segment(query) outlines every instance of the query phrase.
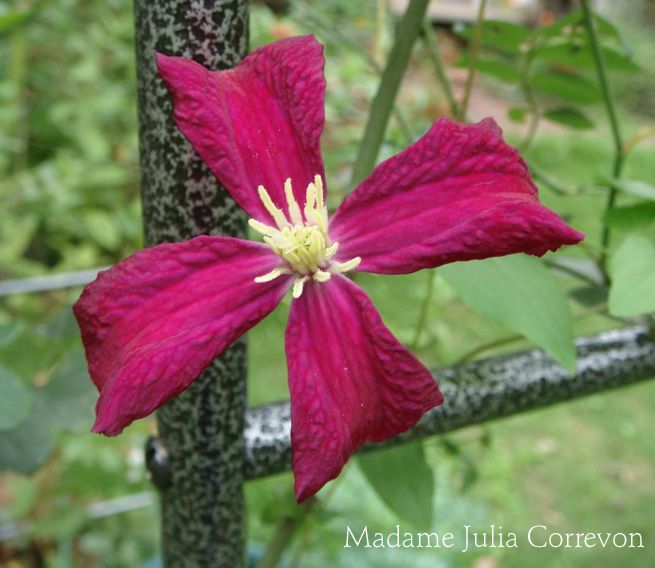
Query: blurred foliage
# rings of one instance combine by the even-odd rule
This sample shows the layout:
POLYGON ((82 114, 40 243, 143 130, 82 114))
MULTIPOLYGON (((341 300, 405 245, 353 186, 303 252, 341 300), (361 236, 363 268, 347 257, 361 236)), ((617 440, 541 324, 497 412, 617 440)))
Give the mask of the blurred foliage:
MULTIPOLYGON (((622 113, 629 153, 625 179, 610 178, 611 147, 591 50, 578 11, 536 29, 504 22, 485 21, 478 69, 484 98, 474 99, 469 114, 497 112, 509 138, 523 147, 530 162, 556 178, 561 190, 543 182, 542 199, 588 235, 586 247, 548 256, 547 263, 520 258, 450 267, 438 280, 426 327, 417 350, 427 365, 448 365, 478 353, 497 353, 536 343, 568 367, 572 366, 571 336, 617 326, 606 314, 606 302, 616 316, 632 317, 655 310, 652 280, 655 270, 652 145, 646 125, 654 116, 655 63, 648 29, 631 22, 628 34, 612 21, 596 17, 603 54, 622 113), (612 229, 609 269, 613 287, 576 278, 575 272, 597 279, 599 236, 605 219, 612 229), (466 271, 483 271, 496 285, 477 288, 466 271), (619 192, 618 207, 603 217, 608 186, 619 192), (535 320, 515 311, 517 293, 525 296, 535 320), (541 290, 539 301, 527 290, 506 285, 511 281, 541 290)), ((142 246, 139 196, 131 0, 0 0, 0 279, 28 277, 112 264, 142 246)), ((521 527, 546 517, 555 526, 610 530, 644 527, 651 488, 642 481, 655 473, 646 420, 654 393, 645 386, 639 391, 607 395, 484 429, 474 428, 444 439, 363 457, 319 496, 319 504, 304 523, 288 559, 295 566, 434 566, 435 552, 342 551, 345 524, 387 531, 399 521, 446 531, 465 524, 486 528, 495 521, 521 527), (615 518, 600 517, 609 498, 615 504, 615 518), (569 445, 571 431, 576 431, 580 443, 569 445)), ((0 559, 0 565, 10 559, 26 566, 142 566, 157 554, 157 507, 100 519, 89 505, 150 490, 143 468, 142 447, 153 422, 141 420, 119 438, 107 439, 89 434, 96 391, 88 378, 70 306, 80 290, 53 291, 0 298, 0 470, 0 559), (8 543, 1 542, 4 529, 15 531, 8 543)), ((336 206, 348 191, 351 170, 368 109, 394 37, 395 21, 373 2, 296 0, 289 15, 278 16, 255 4, 251 22, 253 48, 296 33, 315 33, 326 46, 327 127, 322 140, 330 185, 330 206, 336 206)), ((285 303, 250 335, 250 398, 253 403, 288 397, 282 338, 289 303, 285 303)), ((372 297, 393 333, 407 344, 414 339, 418 308, 426 292, 424 274, 387 278, 363 275, 359 280, 372 297)), ((396 104, 418 137, 437 116, 449 113, 449 105, 436 80, 426 45, 418 44, 396 104)), ((287 474, 248 485, 251 540, 264 543, 279 520, 297 514, 287 474)), ((434 31, 457 92, 469 61, 470 28, 434 31)), ((533 557, 496 551, 490 557, 504 566, 551 565, 561 559, 554 553, 533 557)), ((388 128, 379 158, 387 158, 407 145, 406 134, 395 117, 388 128)), ((454 552, 437 558, 445 566, 466 566, 487 552, 464 557, 454 552)), ((599 565, 593 550, 576 565, 599 565)))

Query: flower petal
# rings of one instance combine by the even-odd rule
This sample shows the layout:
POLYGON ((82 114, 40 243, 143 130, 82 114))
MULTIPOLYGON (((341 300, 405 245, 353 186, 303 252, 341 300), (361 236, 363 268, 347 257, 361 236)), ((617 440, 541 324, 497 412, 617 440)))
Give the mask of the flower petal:
POLYGON ((359 256, 363 259, 357 270, 392 274, 407 273, 456 261, 478 259, 521 252, 536 255, 581 241, 585 236, 566 225, 562 219, 539 203, 536 188, 518 151, 505 143, 500 130, 492 118, 473 125, 459 124, 447 119, 439 119, 425 136, 401 153, 378 165, 370 177, 364 181, 346 198, 329 223, 331 239, 340 243, 337 261, 359 256))
POLYGON ((286 179, 291 177, 297 202, 304 205, 306 187, 318 173, 324 178, 324 170, 320 148, 320 139, 324 122, 324 97, 325 89, 323 47, 310 35, 281 40, 256 50, 232 70, 214 72, 189 59, 156 54, 158 68, 172 95, 177 125, 212 171, 240 205, 253 217, 263 222, 269 222, 270 217, 257 195, 257 185, 264 185, 277 206, 286 208, 283 186, 286 179))
POLYGON ((291 403, 292 424, 291 433, 296 496, 299 502, 314 494, 328 481, 336 477, 352 453, 367 441, 379 442, 406 430, 413 426, 425 411, 442 403, 443 398, 437 384, 429 372, 412 353, 397 341, 383 323, 379 314, 366 294, 354 283, 342 276, 334 276, 326 283, 308 282, 300 298, 293 300, 286 335, 286 347, 291 403))
POLYGON ((134 420, 145 416, 187 388, 202 371, 235 340, 271 312, 279 302, 290 284, 288 276, 266 283, 255 283, 254 278, 273 269, 280 261, 265 245, 235 238, 202 236, 182 243, 159 245, 139 252, 99 275, 98 279, 87 287, 73 308, 80 327, 91 376, 100 393, 96 409, 97 418, 93 431, 115 436, 134 420))

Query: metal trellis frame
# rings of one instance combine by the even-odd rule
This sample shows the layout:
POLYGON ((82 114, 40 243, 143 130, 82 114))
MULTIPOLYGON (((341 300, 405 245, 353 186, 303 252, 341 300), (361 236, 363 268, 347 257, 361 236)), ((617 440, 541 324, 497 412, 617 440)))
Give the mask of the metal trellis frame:
MULTIPOLYGON (((198 379, 193 386, 158 412, 160 438, 149 441, 145 459, 161 495, 164 565, 173 567, 204 566, 235 568, 245 563, 245 523, 243 481, 290 470, 291 459, 289 402, 280 402, 246 409, 245 341, 235 344, 198 379)), ((233 67, 246 53, 248 40, 248 0, 134 0, 135 9, 142 187, 146 244, 183 240, 201 234, 244 235, 246 219, 175 127, 169 96, 155 69, 155 51, 187 56, 215 69, 233 67)), ((434 371, 446 399, 445 405, 428 412, 413 429, 385 443, 365 446, 362 452, 408 442, 635 383, 655 377, 655 342, 651 328, 635 326, 577 339, 578 364, 572 376, 540 349, 481 360, 434 371)), ((0 283, 0 295, 60 288, 86 283, 97 271, 82 272, 0 283)), ((89 510, 91 518, 150 504, 150 495, 146 493, 115 503, 102 503, 89 510)), ((11 525, 0 538, 10 538, 26 529, 11 525)))

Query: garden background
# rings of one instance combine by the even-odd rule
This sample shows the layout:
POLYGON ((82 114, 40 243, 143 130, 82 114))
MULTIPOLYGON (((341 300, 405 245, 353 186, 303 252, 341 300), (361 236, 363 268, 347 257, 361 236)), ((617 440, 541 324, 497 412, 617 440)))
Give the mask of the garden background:
MULTIPOLYGON (((0 3, 0 281, 74 272, 111 265, 143 246, 139 191, 133 18, 131 0, 28 0, 0 3)), ((0 566, 154 566, 159 553, 158 506, 143 464, 143 445, 156 426, 151 418, 134 424, 121 437, 111 439, 89 434, 96 394, 87 376, 78 334, 70 309, 80 290, 79 286, 33 293, 13 292, 0 298, 0 566)), ((474 428, 422 442, 434 480, 432 529, 440 533, 467 524, 484 529, 492 524, 516 531, 540 522, 558 531, 639 531, 652 537, 655 467, 655 440, 652 435, 653 384, 649 383, 474 428)), ((521 51, 532 31, 513 23, 499 30, 489 27, 482 37, 477 76, 468 105, 468 119, 496 118, 511 143, 521 146, 539 180, 542 200, 588 236, 585 246, 547 257, 571 313, 576 337, 629 324, 627 319, 607 312, 607 290, 588 284, 598 278, 587 258, 599 248, 614 147, 591 59, 566 60, 566 54, 536 55, 536 65, 570 75, 562 85, 552 78, 528 85, 533 98, 526 97, 521 51)), ((352 164, 394 35, 397 17, 373 1, 296 1, 284 15, 256 2, 251 9, 251 48, 300 33, 313 33, 326 45, 327 117, 322 142, 333 207, 351 189, 352 164)), ((393 450, 381 463, 369 462, 366 476, 354 459, 341 478, 321 492, 318 506, 301 523, 287 561, 295 566, 598 566, 653 566, 654 549, 618 550, 483 550, 463 555, 455 550, 343 550, 345 525, 386 532, 398 522, 409 527, 414 519, 403 517, 371 487, 370 478, 394 485, 384 469, 393 470, 393 450)), ((489 312, 446 271, 437 271, 422 333, 415 333, 431 273, 383 278, 362 275, 360 280, 395 336, 415 349, 429 367, 447 366, 474 358, 531 347, 530 334, 489 312)), ((619 187, 622 210, 611 222, 618 236, 655 219, 654 139, 647 136, 655 126, 655 70, 652 2, 598 3, 603 18, 597 25, 603 44, 620 58, 607 57, 609 76, 625 140, 634 140, 622 177, 643 182, 640 188, 619 187)), ((404 120, 391 119, 378 160, 395 154, 428 128, 437 116, 452 115, 452 106, 435 69, 435 42, 458 99, 465 92, 474 26, 439 26, 428 41, 417 41, 395 105, 404 120)), ((249 401, 253 404, 288 398, 283 340, 288 301, 249 334, 249 401)), ((283 518, 296 514, 290 473, 247 483, 249 541, 254 554, 263 549, 283 518)), ((547 12, 536 25, 563 33, 547 12)), ((530 305, 531 293, 519 288, 511 292, 530 305)), ((557 358, 566 363, 567 346, 553 346, 557 358)), ((489 285, 502 285, 491 270, 489 285)))

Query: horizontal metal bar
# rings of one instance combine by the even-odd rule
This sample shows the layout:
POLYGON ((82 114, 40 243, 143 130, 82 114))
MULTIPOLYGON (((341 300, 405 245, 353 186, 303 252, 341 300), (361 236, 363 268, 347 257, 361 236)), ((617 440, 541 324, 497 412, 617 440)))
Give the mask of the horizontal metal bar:
MULTIPOLYGON (((381 445, 368 444, 363 450, 412 441, 464 427, 528 411, 634 383, 655 377, 655 341, 646 327, 633 327, 578 339, 576 343, 578 358, 577 370, 573 377, 541 350, 535 350, 477 361, 465 365, 435 371, 446 401, 442 406, 427 413, 413 429, 381 445)), ((289 470, 291 457, 290 434, 290 409, 288 401, 254 407, 248 410, 246 421, 246 451, 244 470, 246 478, 253 479, 289 470)))
POLYGON ((74 272, 47 275, 30 278, 6 280, 0 282, 0 296, 4 296, 22 293, 32 293, 85 285, 94 280, 99 272, 106 269, 106 267, 90 269, 74 272))

